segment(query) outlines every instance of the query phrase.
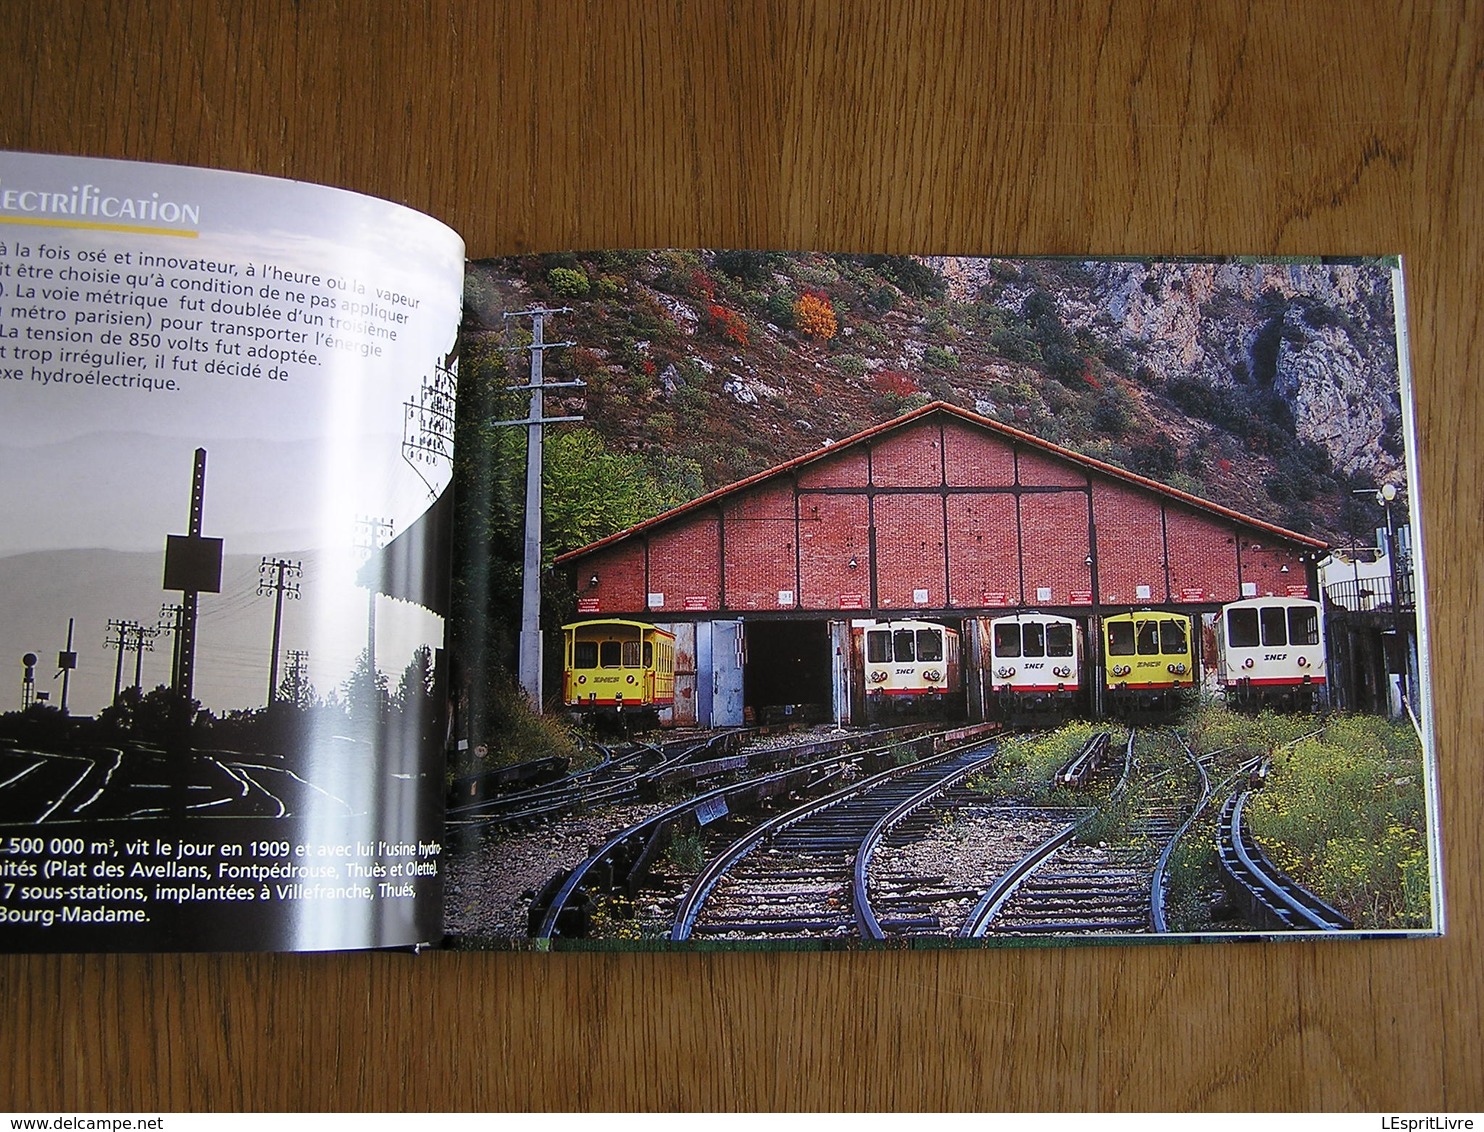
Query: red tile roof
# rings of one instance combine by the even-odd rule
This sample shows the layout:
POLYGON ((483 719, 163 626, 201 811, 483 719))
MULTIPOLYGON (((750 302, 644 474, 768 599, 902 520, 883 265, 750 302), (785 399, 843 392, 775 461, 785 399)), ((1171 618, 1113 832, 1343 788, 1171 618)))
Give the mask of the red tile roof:
POLYGON ((765 481, 838 454, 865 441, 898 430, 939 412, 1059 459, 1168 498, 1194 510, 1209 513, 1299 545, 1317 549, 1325 548, 1327 543, 1247 515, 1116 466, 1057 445, 1000 422, 946 402, 936 401, 903 415, 868 428, 842 440, 824 446, 779 465, 717 489, 610 536, 559 556, 555 563, 573 561, 691 513, 765 481))

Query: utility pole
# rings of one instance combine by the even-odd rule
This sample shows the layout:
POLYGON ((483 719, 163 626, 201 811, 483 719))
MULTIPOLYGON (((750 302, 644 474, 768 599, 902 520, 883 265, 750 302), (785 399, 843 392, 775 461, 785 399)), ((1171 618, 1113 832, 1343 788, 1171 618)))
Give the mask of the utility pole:
POLYGON ((147 627, 140 623, 133 623, 129 630, 130 640, 127 647, 136 654, 136 662, 133 688, 142 693, 142 656, 144 651, 153 651, 153 641, 160 631, 154 627, 147 627))
POLYGON ((305 675, 310 654, 308 650, 296 649, 287 651, 286 657, 288 665, 288 681, 292 689, 292 701, 296 707, 303 707, 303 696, 306 683, 305 675))
POLYGON ((63 678, 60 709, 63 716, 68 715, 68 700, 71 672, 77 668, 77 655, 73 648, 74 638, 75 618, 69 618, 66 649, 58 654, 58 663, 59 673, 63 678))
POLYGON ((172 683, 180 667, 184 607, 164 602, 161 607, 158 623, 158 631, 173 636, 171 665, 172 683))
MULTIPOLYGON (((365 554, 362 561, 368 560, 392 538, 394 527, 393 520, 372 517, 357 518, 357 549, 365 554)), ((368 586, 367 641, 368 671, 374 676, 376 672, 376 634, 377 590, 374 582, 368 586)))
POLYGON ((107 623, 107 633, 111 635, 104 643, 105 648, 116 650, 118 654, 116 666, 115 682, 112 703, 117 704, 121 693, 124 653, 133 647, 129 642, 135 630, 140 627, 137 621, 111 618, 107 623))
POLYGON ((275 605, 268 685, 268 705, 272 706, 278 697, 278 661, 280 646, 283 603, 286 595, 294 600, 300 597, 299 582, 289 580, 302 576, 302 564, 282 559, 263 557, 260 567, 260 581, 257 588, 259 596, 275 595, 275 605))
POLYGON ((503 314, 505 319, 530 317, 532 321, 532 341, 527 348, 530 352, 530 375, 527 385, 509 388, 529 390, 529 409, 526 419, 492 422, 498 425, 523 425, 527 427, 527 448, 521 630, 519 640, 519 679, 526 696, 536 711, 542 710, 542 638, 540 622, 540 599, 542 556, 542 506, 543 426, 547 424, 580 421, 580 416, 548 418, 544 416, 544 390, 550 388, 580 388, 586 385, 582 381, 546 382, 543 375, 544 351, 575 345, 570 341, 547 343, 544 337, 545 318, 553 314, 570 313, 571 308, 536 308, 503 314))

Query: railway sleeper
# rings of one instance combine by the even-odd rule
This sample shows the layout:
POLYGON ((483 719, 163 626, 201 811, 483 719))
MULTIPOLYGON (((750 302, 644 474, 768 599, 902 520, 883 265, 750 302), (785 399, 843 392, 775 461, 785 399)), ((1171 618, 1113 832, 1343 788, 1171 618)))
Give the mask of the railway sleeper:
POLYGON ((891 895, 885 894, 872 896, 871 903, 878 906, 906 906, 914 904, 921 905, 931 902, 976 900, 982 895, 982 891, 975 889, 952 889, 936 890, 920 890, 914 894, 891 895))
POLYGON ((991 925, 991 932, 1006 934, 1043 934, 1059 932, 1076 933, 1111 932, 1148 932, 1149 925, 1147 920, 1099 921, 1051 921, 1036 923, 1024 923, 1000 925, 991 925))
POLYGON ((848 926, 842 919, 766 919, 697 923, 691 930, 691 935, 719 935, 733 933, 752 935, 772 935, 785 933, 822 932, 842 934, 848 926))

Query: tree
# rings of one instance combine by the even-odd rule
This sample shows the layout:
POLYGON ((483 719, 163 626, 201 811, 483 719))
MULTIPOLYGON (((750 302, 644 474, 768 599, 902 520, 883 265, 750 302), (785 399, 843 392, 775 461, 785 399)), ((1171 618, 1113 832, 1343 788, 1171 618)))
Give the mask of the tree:
POLYGON ((369 650, 362 648, 351 674, 341 686, 351 724, 365 731, 373 730, 384 722, 390 710, 390 699, 387 677, 371 667, 369 650))
POLYGON ((415 651, 403 671, 395 695, 394 704, 398 711, 425 711, 432 700, 434 689, 434 675, 431 647, 422 644, 415 651))

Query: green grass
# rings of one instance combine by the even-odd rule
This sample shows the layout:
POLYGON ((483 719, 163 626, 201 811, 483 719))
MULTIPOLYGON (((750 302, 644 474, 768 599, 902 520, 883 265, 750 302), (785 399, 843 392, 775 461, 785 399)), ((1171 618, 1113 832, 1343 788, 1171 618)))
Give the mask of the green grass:
MULTIPOLYGON (((992 772, 973 783, 977 789, 1034 804, 1085 804, 1076 797, 1053 792, 1052 779, 1061 766, 1077 753, 1093 733, 1108 727, 1083 721, 1073 721, 1053 731, 1012 737, 1003 742, 992 772)), ((1119 752, 1127 737, 1125 732, 1114 727, 1109 756, 1119 752)))
POLYGON ((673 834, 666 849, 666 857, 675 868, 687 874, 694 874, 699 872, 706 859, 706 851, 704 838, 699 830, 692 830, 673 834))
POLYGON ((1250 799, 1245 811, 1253 832, 1278 866, 1351 918, 1358 928, 1418 928, 1430 924, 1431 896, 1424 814, 1422 751, 1410 726, 1363 715, 1335 718, 1322 735, 1300 739, 1275 755, 1266 787, 1250 799))

